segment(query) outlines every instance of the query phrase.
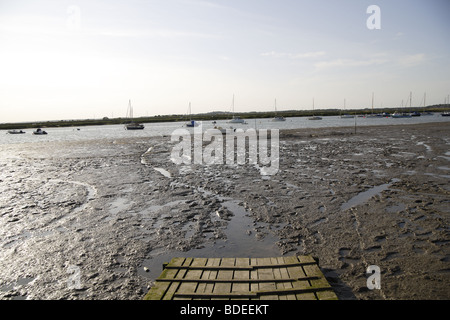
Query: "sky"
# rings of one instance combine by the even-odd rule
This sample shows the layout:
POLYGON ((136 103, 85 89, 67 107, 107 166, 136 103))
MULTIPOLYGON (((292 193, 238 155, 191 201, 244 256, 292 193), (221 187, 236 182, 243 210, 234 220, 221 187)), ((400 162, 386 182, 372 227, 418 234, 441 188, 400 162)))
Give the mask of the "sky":
POLYGON ((412 92, 412 106, 423 106, 425 93, 427 105, 446 103, 450 91, 450 42, 448 36, 450 29, 450 1, 446 0, 233 0, 70 0, 0 0, 0 123, 31 121, 125 117, 130 99, 136 116, 146 116, 187 113, 190 103, 192 113, 231 111, 234 97, 234 112, 288 110, 306 110, 315 109, 340 108, 350 109, 371 108, 373 92, 375 107, 397 107, 408 104, 412 92), (378 10, 368 10, 374 4, 378 10))

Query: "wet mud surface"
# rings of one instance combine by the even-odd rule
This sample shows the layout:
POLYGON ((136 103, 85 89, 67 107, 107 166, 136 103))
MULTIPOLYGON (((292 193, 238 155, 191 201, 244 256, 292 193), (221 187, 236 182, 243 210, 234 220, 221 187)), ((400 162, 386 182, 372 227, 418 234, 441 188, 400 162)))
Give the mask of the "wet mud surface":
POLYGON ((449 232, 450 202, 450 125, 442 124, 358 128, 356 135, 351 128, 289 130, 280 133, 279 172, 273 176, 264 176, 256 165, 230 165, 174 164, 170 159, 174 143, 167 137, 6 145, 0 146, 0 299, 142 299, 152 282, 161 273, 161 264, 176 256, 231 257, 262 257, 301 254, 309 254, 319 258, 320 267, 340 299, 450 299, 449 232), (366 268, 375 264, 381 269, 381 290, 368 290, 366 268))

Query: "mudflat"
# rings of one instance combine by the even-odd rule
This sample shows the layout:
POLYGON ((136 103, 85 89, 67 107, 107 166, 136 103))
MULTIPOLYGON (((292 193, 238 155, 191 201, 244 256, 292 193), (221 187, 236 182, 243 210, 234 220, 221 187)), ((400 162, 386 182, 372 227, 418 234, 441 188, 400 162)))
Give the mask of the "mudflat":
POLYGON ((169 137, 116 139, 7 145, 0 146, 0 299, 142 299, 154 279, 161 271, 161 264, 175 256, 250 257, 308 254, 318 258, 320 267, 340 299, 450 299, 449 233, 450 203, 450 123, 431 123, 416 125, 375 126, 354 128, 300 129, 279 132, 279 169, 275 175, 263 175, 261 169, 252 164, 176 164, 170 160, 174 145, 169 137), (369 290, 367 283, 369 266, 378 266, 380 271, 380 289, 369 290))

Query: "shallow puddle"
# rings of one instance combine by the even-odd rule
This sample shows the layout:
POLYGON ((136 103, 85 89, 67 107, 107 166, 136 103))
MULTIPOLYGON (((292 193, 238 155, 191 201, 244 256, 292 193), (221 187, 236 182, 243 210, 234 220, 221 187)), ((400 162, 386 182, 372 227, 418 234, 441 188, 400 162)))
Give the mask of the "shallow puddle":
POLYGON ((206 243, 204 247, 183 251, 169 250, 155 251, 151 252, 149 258, 144 260, 141 268, 138 273, 153 280, 157 278, 162 271, 162 265, 175 257, 269 257, 281 255, 276 243, 279 239, 269 231, 262 236, 256 230, 266 229, 265 223, 255 223, 244 208, 239 204, 238 200, 227 199, 221 204, 234 214, 229 221, 227 226, 223 231, 226 236, 226 239, 217 239, 212 243, 206 243), (148 272, 144 271, 144 267, 148 268, 148 272))
POLYGON ((390 182, 385 184, 374 187, 366 191, 360 193, 345 203, 341 205, 341 210, 346 210, 364 203, 373 197, 388 189, 392 183, 394 183, 400 181, 399 179, 392 179, 390 182))

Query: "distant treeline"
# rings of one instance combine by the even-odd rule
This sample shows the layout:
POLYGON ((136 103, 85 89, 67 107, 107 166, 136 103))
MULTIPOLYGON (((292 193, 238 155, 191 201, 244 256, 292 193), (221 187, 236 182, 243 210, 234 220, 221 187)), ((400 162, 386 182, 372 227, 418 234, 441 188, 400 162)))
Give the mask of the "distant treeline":
MULTIPOLYGON (((124 118, 111 118, 105 117, 102 119, 66 120, 30 122, 22 123, 6 123, 0 124, 0 130, 22 129, 43 127, 75 127, 104 125, 125 124, 130 122, 130 119, 124 118)), ((373 110, 368 108, 356 110, 345 110, 345 113, 350 114, 364 115, 374 113, 392 113, 396 111, 403 112, 441 112, 450 111, 450 104, 444 105, 436 105, 424 107, 402 108, 374 108, 373 110)), ((277 115, 286 117, 308 117, 313 115, 322 116, 334 116, 343 114, 342 110, 338 109, 321 109, 317 110, 298 110, 278 111, 277 115)), ((134 119, 135 122, 146 123, 186 121, 190 119, 185 115, 159 115, 148 117, 139 117, 134 119)), ((191 115, 190 118, 200 121, 209 121, 230 119, 232 115, 228 112, 210 112, 212 113, 196 114, 191 115)), ((272 118, 276 114, 273 112, 255 112, 238 113, 234 114, 244 119, 267 118, 272 118)))

